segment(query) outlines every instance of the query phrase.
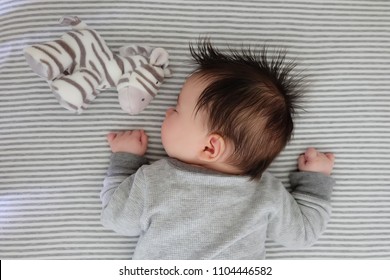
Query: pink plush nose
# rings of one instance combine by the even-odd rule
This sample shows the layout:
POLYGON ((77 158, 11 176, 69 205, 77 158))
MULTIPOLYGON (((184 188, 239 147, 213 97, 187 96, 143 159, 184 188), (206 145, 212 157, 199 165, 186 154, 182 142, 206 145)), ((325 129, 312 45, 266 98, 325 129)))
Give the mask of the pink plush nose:
POLYGON ((129 86, 120 90, 119 89, 119 94, 118 96, 120 105, 123 111, 127 112, 128 114, 133 115, 138 114, 145 109, 145 107, 149 104, 153 97, 146 92, 141 90, 138 88, 131 86, 129 86))

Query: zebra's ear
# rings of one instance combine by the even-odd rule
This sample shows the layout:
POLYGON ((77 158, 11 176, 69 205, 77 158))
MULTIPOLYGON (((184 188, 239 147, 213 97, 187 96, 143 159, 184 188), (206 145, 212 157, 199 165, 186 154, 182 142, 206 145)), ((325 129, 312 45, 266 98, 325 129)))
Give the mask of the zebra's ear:
POLYGON ((152 52, 150 56, 150 64, 154 65, 155 66, 162 66, 160 67, 165 68, 167 67, 169 62, 168 60, 169 56, 167 51, 165 49, 161 48, 155 48, 152 52))
POLYGON ((59 22, 61 25, 65 25, 69 26, 71 25, 73 26, 81 23, 81 20, 76 16, 64 16, 60 18, 59 22))
POLYGON ((164 73, 164 77, 167 78, 172 77, 172 72, 169 68, 165 68, 163 69, 164 73))
POLYGON ((119 48, 119 54, 122 56, 127 57, 135 55, 138 55, 149 56, 151 52, 151 47, 144 45, 126 45, 119 48))

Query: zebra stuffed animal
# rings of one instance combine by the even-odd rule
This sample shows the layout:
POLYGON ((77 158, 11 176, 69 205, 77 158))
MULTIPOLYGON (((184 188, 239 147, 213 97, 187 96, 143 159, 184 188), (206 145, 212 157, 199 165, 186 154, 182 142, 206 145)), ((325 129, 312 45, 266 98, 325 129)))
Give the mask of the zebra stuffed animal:
POLYGON ((105 42, 95 30, 90 29, 77 17, 64 17, 59 21, 63 25, 72 25, 72 31, 65 33, 60 39, 27 47, 24 52, 26 58, 33 71, 46 80, 61 105, 67 109, 80 114, 96 97, 100 90, 111 87, 117 87, 119 102, 122 109, 129 114, 138 114, 145 108, 156 95, 165 77, 172 76, 168 66, 168 53, 162 48, 152 48, 148 46, 125 46, 119 49, 119 55, 110 51, 105 42))

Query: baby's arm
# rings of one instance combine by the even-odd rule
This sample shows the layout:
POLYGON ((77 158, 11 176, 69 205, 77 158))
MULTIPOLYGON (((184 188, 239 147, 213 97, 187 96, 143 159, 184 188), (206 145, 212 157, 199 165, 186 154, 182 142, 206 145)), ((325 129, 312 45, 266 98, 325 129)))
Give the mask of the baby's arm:
POLYGON ((137 130, 135 131, 130 131, 115 133, 109 133, 107 136, 107 140, 110 146, 112 153, 110 163, 101 193, 101 199, 104 207, 106 206, 112 195, 120 183, 124 182, 126 178, 135 173, 140 166, 147 163, 147 159, 143 158, 147 148, 148 138, 144 131, 137 130))
POLYGON ((103 205, 101 220, 104 226, 124 235, 138 235, 140 230, 139 225, 139 219, 143 209, 142 184, 142 172, 136 172, 141 166, 149 162, 143 156, 146 151, 147 145, 147 135, 142 131, 131 131, 119 133, 111 133, 107 135, 107 139, 110 145, 112 152, 110 163, 100 196, 103 205))
POLYGON ((300 156, 298 160, 298 168, 301 172, 293 172, 290 176, 291 187, 294 191, 290 194, 282 188, 279 195, 280 199, 278 205, 279 209, 278 212, 271 216, 267 233, 270 238, 288 247, 306 247, 312 245, 320 236, 325 229, 330 218, 331 210, 331 206, 330 202, 334 181, 330 176, 334 163, 334 155, 329 153, 327 154, 317 152, 313 147, 306 150, 305 154, 300 156))

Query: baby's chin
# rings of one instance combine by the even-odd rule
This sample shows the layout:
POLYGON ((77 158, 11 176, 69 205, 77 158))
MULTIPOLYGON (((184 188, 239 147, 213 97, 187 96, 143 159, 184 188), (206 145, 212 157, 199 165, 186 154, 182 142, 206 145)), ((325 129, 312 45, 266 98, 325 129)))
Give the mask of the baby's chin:
POLYGON ((168 157, 176 159, 181 161, 184 162, 184 161, 180 155, 179 155, 171 150, 172 149, 167 148, 163 145, 165 151, 168 157))
POLYGON ((167 148, 163 145, 165 151, 168 157, 178 160, 184 163, 191 164, 195 164, 190 160, 182 156, 178 153, 177 153, 168 147, 167 148))
POLYGON ((161 136, 162 145, 166 154, 167 154, 170 158, 172 153, 170 147, 169 149, 169 145, 168 145, 166 140, 163 134, 161 136))
POLYGON ((169 143, 168 144, 166 140, 165 142, 163 137, 162 140, 162 144, 166 154, 167 154, 168 157, 173 158, 180 160, 180 156, 176 155, 178 154, 176 153, 175 152, 174 146, 173 148, 171 144, 170 146, 169 143))

